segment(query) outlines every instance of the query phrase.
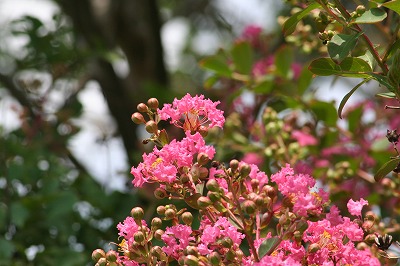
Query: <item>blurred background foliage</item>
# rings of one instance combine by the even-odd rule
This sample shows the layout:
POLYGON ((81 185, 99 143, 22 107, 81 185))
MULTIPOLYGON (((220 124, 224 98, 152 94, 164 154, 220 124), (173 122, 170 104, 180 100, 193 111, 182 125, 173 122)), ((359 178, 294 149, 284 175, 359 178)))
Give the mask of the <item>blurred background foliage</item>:
MULTIPOLYGON (((0 59, 0 91, 1 101, 13 101, 11 112, 18 118, 14 128, 0 128, 0 265, 80 265, 91 264, 90 252, 99 246, 108 249, 110 241, 115 241, 117 223, 125 217, 133 206, 150 204, 148 195, 131 189, 128 166, 124 171, 127 176, 126 188, 119 191, 108 190, 94 178, 81 159, 75 156, 70 144, 86 123, 83 118, 83 104, 79 95, 91 83, 95 82, 102 92, 112 118, 108 126, 112 130, 98 133, 98 142, 105 142, 116 137, 122 140, 127 160, 126 165, 136 165, 140 159, 143 149, 136 125, 129 119, 137 104, 155 96, 162 102, 169 101, 177 95, 190 91, 197 92, 202 86, 203 73, 196 64, 202 53, 193 48, 193 42, 202 32, 228 42, 234 38, 234 27, 245 27, 239 18, 230 17, 228 22, 221 13, 221 9, 208 0, 169 1, 137 0, 92 1, 86 0, 55 0, 48 2, 57 9, 50 22, 31 15, 26 15, 4 25, 1 30, 0 59), (167 69, 161 38, 161 27, 176 18, 185 20, 188 31, 177 67, 167 69), (123 72, 118 69, 119 65, 125 66, 123 72)), ((84 157, 91 158, 89 152, 84 157)), ((208 46, 203 43, 197 45, 208 46)))

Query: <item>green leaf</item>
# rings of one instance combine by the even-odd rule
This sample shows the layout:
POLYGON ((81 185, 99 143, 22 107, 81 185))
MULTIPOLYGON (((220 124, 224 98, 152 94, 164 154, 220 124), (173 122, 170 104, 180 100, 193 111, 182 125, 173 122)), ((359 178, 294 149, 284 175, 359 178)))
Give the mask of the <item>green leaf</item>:
POLYGON ((332 103, 325 102, 321 101, 315 101, 311 103, 311 109, 319 121, 323 121, 327 126, 332 126, 332 127, 336 126, 337 118, 337 113, 336 109, 332 103))
POLYGON ((274 82, 271 80, 266 80, 252 87, 252 89, 255 93, 266 94, 271 92, 274 86, 274 82))
POLYGON ((288 46, 284 46, 278 50, 276 56, 275 55, 275 60, 276 72, 283 77, 287 78, 290 72, 293 59, 293 50, 288 46))
POLYGON ((295 29, 297 24, 301 19, 307 15, 313 10, 320 7, 320 4, 313 2, 308 7, 303 10, 299 12, 298 12, 285 21, 283 25, 283 32, 285 36, 287 36, 294 32, 295 29))
POLYGON ((383 20, 387 17, 387 13, 383 10, 379 8, 370 8, 372 9, 368 10, 359 17, 358 17, 350 23, 367 24, 371 24, 379 22, 383 20))
POLYGON ((329 41, 327 46, 328 52, 331 58, 335 61, 340 62, 348 56, 357 43, 358 38, 362 35, 362 33, 358 33, 356 34, 349 35, 343 34, 338 34, 334 35, 330 41, 329 41))
POLYGON ((380 93, 375 95, 375 96, 385 98, 395 99, 396 97, 395 93, 391 92, 386 92, 388 93, 380 93))
POLYGON ((400 0, 392 0, 394 1, 390 1, 383 4, 380 6, 383 6, 394 11, 399 14, 400 14, 400 0))
POLYGON ((357 85, 348 93, 344 96, 340 103, 338 110, 338 115, 341 120, 342 118, 342 111, 344 107, 348 100, 355 91, 361 86, 365 83, 371 79, 365 79, 357 85))
POLYGON ((242 74, 250 74, 252 69, 253 61, 253 51, 249 42, 244 41, 240 41, 240 42, 235 43, 233 47, 231 52, 236 71, 242 74))
POLYGON ((336 64, 332 59, 328 58, 320 58, 312 61, 308 69, 313 73, 317 75, 323 76, 336 75, 350 77, 368 78, 370 76, 368 72, 371 72, 372 70, 368 63, 363 60, 359 58, 347 57, 340 64, 336 64))
POLYGON ((380 182, 383 178, 397 167, 400 162, 400 158, 396 158, 392 159, 383 165, 377 172, 374 177, 374 178, 376 182, 380 182))
POLYGON ((202 59, 199 63, 200 66, 206 69, 211 70, 218 74, 222 76, 229 77, 231 76, 232 72, 228 66, 226 58, 219 54, 212 56, 202 59))
POLYGON ((273 250, 272 250, 280 240, 278 237, 273 237, 267 239, 262 242, 259 248, 258 253, 260 259, 264 257, 266 255, 270 253, 272 253, 273 250))
POLYGON ((372 70, 369 64, 363 60, 359 58, 347 57, 340 63, 340 67, 342 72, 341 76, 352 77, 369 78, 370 76, 365 72, 371 72, 372 70))
POLYGON ((0 258, 9 259, 11 258, 13 253, 15 250, 15 246, 12 241, 6 239, 2 237, 0 237, 0 258))
POLYGON ((317 59, 312 61, 308 69, 314 74, 321 76, 325 76, 336 75, 340 73, 340 67, 333 61, 329 58, 319 58, 317 59))
POLYGON ((388 79, 388 77, 378 74, 372 72, 368 74, 371 76, 382 85, 386 86, 388 89, 390 91, 394 93, 395 89, 390 83, 388 79))

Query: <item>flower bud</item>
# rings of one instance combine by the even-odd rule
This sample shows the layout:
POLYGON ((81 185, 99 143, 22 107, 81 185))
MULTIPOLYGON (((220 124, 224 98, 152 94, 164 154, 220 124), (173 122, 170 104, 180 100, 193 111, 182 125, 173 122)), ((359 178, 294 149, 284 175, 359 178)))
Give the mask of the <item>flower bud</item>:
POLYGON ((360 15, 362 15, 364 12, 365 14, 366 8, 364 5, 358 5, 356 9, 356 13, 360 15))
POLYGON ((151 120, 149 121, 145 124, 145 129, 148 133, 153 134, 157 133, 158 131, 158 127, 155 121, 151 120))
POLYGON ((233 242, 231 238, 227 237, 225 237, 220 240, 220 241, 222 245, 223 246, 227 248, 231 248, 233 246, 233 242))
POLYGON ((199 176, 200 180, 204 180, 208 177, 209 173, 208 169, 204 167, 200 167, 199 170, 200 174, 199 176))
POLYGON ((176 211, 173 209, 167 209, 165 212, 165 217, 168 219, 173 219, 176 215, 176 211))
POLYGON ((191 225, 193 221, 193 215, 189 212, 184 212, 181 216, 182 221, 186 224, 186 225, 191 226, 191 225))
POLYGON ((245 163, 241 165, 240 168, 240 173, 241 177, 245 178, 249 175, 251 171, 251 167, 246 163, 245 163))
POLYGON ((192 255, 198 257, 199 254, 198 251, 197 247, 193 246, 187 246, 185 250, 184 249, 184 254, 187 255, 192 255))
POLYGON ((192 255, 187 255, 184 260, 184 265, 191 266, 195 266, 199 265, 199 262, 198 258, 192 255))
POLYGON ((302 239, 303 235, 304 234, 299 231, 297 229, 293 234, 293 236, 296 242, 300 243, 302 239))
POLYGON ((145 237, 143 233, 144 232, 138 231, 134 233, 134 238, 135 242, 136 242, 140 244, 142 244, 145 238, 145 237))
POLYGON ((101 249, 97 249, 93 251, 92 254, 92 259, 97 262, 100 258, 102 258, 106 257, 106 252, 105 254, 104 250, 101 249))
POLYGON ((108 263, 106 258, 101 258, 97 261, 96 266, 107 266, 108 263))
POLYGON ((235 252, 234 252, 231 250, 229 250, 225 255, 226 260, 229 261, 234 261, 237 256, 236 256, 235 252))
POLYGON ((163 199, 167 197, 168 195, 165 189, 161 188, 157 188, 156 190, 155 188, 154 195, 156 198, 157 199, 163 199))
POLYGON ((143 103, 139 103, 137 106, 137 110, 140 112, 146 113, 150 110, 149 109, 147 105, 143 103))
POLYGON ((200 126, 197 131, 198 131, 203 138, 205 138, 208 134, 208 128, 204 126, 200 126))
POLYGON ((151 226, 156 229, 159 229, 162 225, 162 220, 160 218, 156 217, 154 218, 153 218, 151 222, 151 226))
POLYGON ((271 199, 275 198, 277 196, 277 192, 275 188, 269 185, 265 185, 262 189, 262 191, 266 193, 271 199))
POLYGON ((253 191, 258 191, 259 185, 259 180, 257 179, 252 179, 251 182, 251 186, 253 191))
POLYGON ((201 210, 202 209, 203 209, 211 205, 212 203, 212 202, 209 198, 202 196, 197 199, 197 203, 201 210))
POLYGON ((161 206, 163 205, 159 206, 158 206, 156 210, 157 212, 157 214, 162 215, 164 215, 166 210, 165 206, 161 206))
POLYGON ((219 188, 219 186, 218 182, 214 179, 209 179, 206 184, 206 188, 210 191, 214 192, 218 192, 219 188))
POLYGON ((219 193, 215 192, 213 192, 209 191, 207 194, 207 196, 213 203, 219 201, 221 197, 219 193))
POLYGON ((166 256, 164 252, 163 252, 161 247, 159 246, 156 246, 152 247, 150 251, 151 255, 156 257, 157 259, 162 260, 166 256))
POLYGON ((310 253, 314 253, 318 251, 319 249, 320 251, 320 245, 317 243, 312 243, 308 248, 308 252, 310 253))
POLYGON ((117 252, 113 250, 109 250, 106 255, 106 259, 110 262, 116 262, 117 258, 118 258, 118 254, 117 252))
POLYGON ((238 168, 239 166, 239 161, 235 159, 233 160, 231 160, 230 163, 230 167, 234 173, 238 168))
POLYGON ((154 233, 154 238, 158 240, 161 240, 161 238, 164 233, 165 232, 161 229, 157 229, 154 233))
POLYGON ((219 253, 214 251, 209 255, 209 260, 212 266, 216 265, 214 266, 220 265, 221 259, 221 257, 219 253))
POLYGON ((199 153, 197 157, 197 161, 200 166, 207 164, 209 161, 210 160, 208 155, 206 153, 202 152, 200 153, 199 153))
POLYGON ((242 208, 244 211, 246 213, 250 215, 254 214, 257 208, 255 203, 253 202, 255 201, 247 200, 242 203, 242 208))
POLYGON ((157 109, 159 105, 159 103, 158 99, 154 98, 151 98, 147 101, 147 105, 152 109, 157 109))
POLYGON ((131 215, 134 219, 137 224, 137 221, 141 221, 143 219, 144 213, 143 209, 140 207, 136 207, 131 210, 131 215))
POLYGON ((145 124, 146 122, 143 116, 143 115, 138 112, 136 112, 132 114, 131 119, 135 124, 145 124))
POLYGON ((180 182, 183 184, 185 184, 189 182, 190 180, 190 178, 188 174, 186 173, 185 173, 181 175, 180 178, 180 182))

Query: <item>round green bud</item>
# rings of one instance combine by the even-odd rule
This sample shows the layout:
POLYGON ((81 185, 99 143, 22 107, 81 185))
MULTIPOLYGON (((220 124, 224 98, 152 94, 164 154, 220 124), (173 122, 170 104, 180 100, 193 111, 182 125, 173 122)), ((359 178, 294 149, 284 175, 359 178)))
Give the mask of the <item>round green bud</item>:
POLYGON ((209 191, 207 194, 208 197, 213 203, 219 201, 221 197, 219 193, 217 192, 213 192, 209 191))
POLYGON ((240 167, 240 173, 241 177, 245 178, 249 175, 251 171, 251 167, 246 163, 243 163, 240 167))
POLYGON ((157 133, 158 131, 158 127, 156 122, 152 120, 148 121, 145 125, 145 129, 148 133, 153 134, 157 133))
POLYGON ((161 229, 157 229, 154 233, 154 238, 158 240, 161 240, 161 238, 164 233, 165 232, 161 229))
POLYGON ((159 103, 158 99, 154 98, 151 98, 147 101, 147 105, 152 109, 157 109, 159 105, 159 103))
POLYGON ((92 254, 92 259, 97 262, 100 258, 104 258, 106 255, 105 251, 101 249, 97 249, 93 251, 92 254))
POLYGON ((162 215, 164 215, 166 210, 166 207, 161 205, 162 206, 158 206, 156 210, 157 212, 157 214, 162 215))
POLYGON ((230 167, 234 173, 238 168, 239 166, 239 161, 235 159, 233 160, 231 160, 230 163, 230 167))
POLYGON ((246 213, 250 215, 254 214, 257 208, 257 207, 254 201, 249 200, 245 200, 242 204, 242 208, 244 211, 246 213))
POLYGON ((200 208, 203 209, 213 204, 212 203, 212 202, 208 197, 202 196, 197 199, 197 203, 200 208))
POLYGON ((101 258, 97 261, 96 266, 98 265, 99 266, 107 266, 108 263, 106 258, 101 258))
POLYGON ((142 244, 145 239, 145 237, 143 233, 144 232, 139 231, 134 233, 134 238, 135 242, 138 242, 136 243, 142 244))
POLYGON ((136 112, 132 114, 131 119, 135 124, 145 124, 146 122, 143 116, 143 115, 138 112, 136 112))
POLYGON ((161 188, 157 188, 156 190, 155 188, 154 195, 157 199, 163 199, 167 197, 168 195, 165 189, 161 188))
POLYGON ((216 265, 214 266, 220 265, 221 259, 221 257, 219 253, 214 251, 215 252, 212 252, 209 256, 209 260, 212 266, 216 265))
POLYGON ((197 155, 197 160, 198 164, 202 166, 203 165, 207 164, 209 161, 210 160, 208 155, 206 153, 202 152, 197 155))
POLYGON ((206 188, 210 191, 214 192, 218 192, 219 188, 219 186, 218 182, 214 179, 209 179, 206 184, 206 188))
POLYGON ((181 216, 182 221, 187 225, 190 226, 192 224, 193 220, 193 215, 189 212, 184 212, 181 216))
POLYGON ((135 223, 137 221, 141 221, 143 219, 144 213, 143 209, 140 207, 136 207, 131 210, 131 216, 135 219, 135 223))
POLYGON ((195 266, 199 265, 199 261, 197 257, 193 255, 187 255, 184 260, 184 265, 191 266, 195 266))
POLYGON ((165 217, 168 219, 173 219, 176 215, 176 211, 173 209, 167 209, 165 212, 165 217))
POLYGON ((113 250, 109 250, 106 255, 106 259, 110 262, 116 262, 118 257, 118 253, 117 252, 113 250))
POLYGON ((159 229, 162 225, 162 220, 160 218, 156 217, 154 218, 153 218, 151 222, 151 226, 157 229, 159 229))
POLYGON ((140 112, 146 113, 150 110, 149 109, 147 105, 143 103, 139 103, 137 106, 137 110, 140 112))

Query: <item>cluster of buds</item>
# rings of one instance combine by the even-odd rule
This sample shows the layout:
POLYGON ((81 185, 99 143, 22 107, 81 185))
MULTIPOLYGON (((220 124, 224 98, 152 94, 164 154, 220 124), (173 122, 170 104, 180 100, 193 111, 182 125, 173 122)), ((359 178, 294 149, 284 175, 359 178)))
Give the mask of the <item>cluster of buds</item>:
POLYGON ((147 132, 151 134, 150 138, 143 140, 144 145, 150 142, 154 142, 157 146, 161 147, 169 142, 167 134, 165 130, 159 130, 158 125, 160 119, 158 113, 159 101, 155 98, 150 98, 147 102, 147 104, 143 103, 138 103, 137 108, 138 112, 133 113, 131 117, 132 121, 136 124, 141 125, 139 124, 144 124, 147 132), (143 114, 147 114, 149 120, 146 120, 143 114))

